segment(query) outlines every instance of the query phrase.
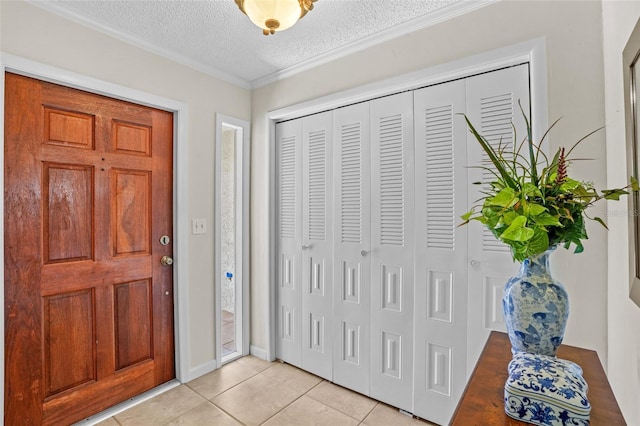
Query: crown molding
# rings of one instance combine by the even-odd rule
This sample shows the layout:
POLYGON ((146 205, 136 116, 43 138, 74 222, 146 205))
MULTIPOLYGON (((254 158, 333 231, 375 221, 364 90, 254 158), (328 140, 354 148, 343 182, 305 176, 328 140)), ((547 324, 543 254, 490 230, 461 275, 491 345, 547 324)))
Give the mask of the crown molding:
POLYGON ((303 72, 324 64, 360 51, 379 44, 440 23, 500 1, 501 0, 463 0, 452 5, 388 29, 381 31, 357 41, 344 46, 316 56, 308 60, 258 79, 251 81, 251 89, 256 89, 303 72))
POLYGON ((256 89, 303 72, 327 63, 393 39, 440 23, 500 1, 501 0, 463 0, 450 6, 435 11, 426 15, 377 33, 341 47, 319 55, 295 65, 260 78, 250 82, 206 64, 186 57, 174 51, 167 49, 106 25, 101 22, 65 8, 52 1, 25 0, 32 5, 142 49, 216 78, 246 89, 256 89))
POLYGON ((54 14, 127 43, 195 70, 245 89, 251 89, 251 85, 248 81, 227 73, 221 71, 216 68, 198 61, 195 61, 171 50, 162 47, 114 28, 110 27, 99 21, 87 17, 83 15, 65 8, 51 1, 24 0, 28 3, 54 14))

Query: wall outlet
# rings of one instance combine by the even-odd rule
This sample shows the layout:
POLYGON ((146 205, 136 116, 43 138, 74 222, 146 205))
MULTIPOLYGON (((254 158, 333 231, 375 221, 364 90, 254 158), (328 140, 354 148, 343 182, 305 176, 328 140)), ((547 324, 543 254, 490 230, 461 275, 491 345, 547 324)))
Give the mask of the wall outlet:
POLYGON ((192 219, 192 234, 196 235, 197 234, 205 234, 207 231, 207 223, 206 219, 192 219))

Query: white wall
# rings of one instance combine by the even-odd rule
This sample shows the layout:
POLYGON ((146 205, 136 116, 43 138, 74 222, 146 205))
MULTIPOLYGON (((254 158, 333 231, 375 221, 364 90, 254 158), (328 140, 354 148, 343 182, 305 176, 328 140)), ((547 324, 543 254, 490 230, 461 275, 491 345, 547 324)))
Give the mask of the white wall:
MULTIPOLYGON (((628 212, 626 203, 610 203, 609 208, 609 244, 608 301, 609 313, 608 317, 609 345, 608 376, 626 420, 631 425, 640 425, 640 308, 629 299, 629 251, 628 236, 631 230, 628 225, 628 212)), ((622 186, 628 179, 626 168, 625 119, 624 98, 622 81, 622 52, 629 36, 640 16, 640 1, 608 1, 603 3, 604 54, 607 156, 607 175, 609 186, 622 186)))
MULTIPOLYGON (((268 148, 265 117, 267 112, 358 86, 441 64, 539 37, 546 37, 549 119, 565 116, 552 137, 552 150, 560 144, 569 145, 590 131, 605 124, 604 105, 601 4, 593 1, 505 1, 493 4, 474 12, 381 44, 253 91, 252 96, 252 159, 252 260, 252 344, 265 349, 268 339, 264 325, 267 320, 268 274, 268 239, 269 217, 261 212, 267 211, 269 198, 268 175, 268 148)), ((572 304, 565 343, 596 349, 606 366, 607 342, 607 302, 606 234, 598 224, 589 225, 590 238, 585 245, 585 253, 574 256, 560 249, 552 260, 558 279, 566 285, 572 304)), ((596 160, 576 164, 571 170, 575 177, 592 181, 602 188, 606 182, 604 133, 601 132, 581 148, 578 155, 596 160)), ((602 205, 596 214, 602 215, 605 209, 602 205)))
POLYGON ((182 102, 188 104, 188 179, 190 183, 188 194, 190 218, 207 218, 210 232, 204 235, 188 235, 189 258, 184 260, 188 265, 189 282, 179 284, 188 287, 189 307, 190 369, 197 369, 203 366, 214 366, 214 290, 213 281, 214 237, 213 233, 214 207, 213 179, 215 120, 216 112, 246 120, 250 118, 250 95, 249 91, 216 79, 59 17, 22 1, 1 1, 1 51, 109 82, 182 102))

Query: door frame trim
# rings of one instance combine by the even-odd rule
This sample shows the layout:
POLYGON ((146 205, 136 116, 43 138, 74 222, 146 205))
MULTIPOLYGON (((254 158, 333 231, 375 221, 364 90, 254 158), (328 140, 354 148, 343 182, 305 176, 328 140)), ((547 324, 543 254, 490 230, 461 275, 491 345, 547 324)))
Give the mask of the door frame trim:
POLYGON ((296 118, 401 92, 461 78, 527 62, 530 67, 531 112, 538 119, 532 123, 534 138, 540 138, 548 126, 547 87, 546 42, 545 36, 525 41, 431 67, 425 69, 357 87, 333 94, 302 102, 283 108, 267 112, 265 119, 265 133, 263 137, 268 143, 269 208, 268 213, 268 246, 269 254, 268 273, 269 281, 268 300, 263 303, 266 309, 265 333, 267 337, 266 360, 274 360, 276 356, 277 322, 277 264, 278 260, 277 223, 277 184, 276 175, 277 169, 275 127, 277 122, 296 118))
MULTIPOLYGON (((5 73, 9 72, 68 87, 82 90, 171 112, 174 116, 173 158, 174 176, 173 204, 174 256, 179 261, 174 264, 174 326, 176 378, 183 383, 189 380, 189 355, 190 349, 188 327, 188 264, 179 260, 188 258, 188 152, 187 148, 188 134, 188 106, 184 103, 59 68, 0 51, 0 125, 4 130, 4 103, 5 73)), ((5 336, 4 313, 4 268, 0 268, 0 302, 2 315, 0 315, 0 378, 5 383, 4 361, 5 336)), ((4 389, 0 394, 0 416, 4 418, 4 389)), ((4 265, 4 243, 0 247, 0 260, 4 265)), ((0 201, 0 213, 4 218, 4 196, 0 201)), ((4 171, 4 149, 0 153, 0 164, 4 171)), ((0 187, 4 192, 4 172, 0 176, 0 187)), ((0 144, 4 147, 4 131, 0 136, 0 144)), ((4 219, 0 224, 0 231, 4 236, 4 219)))
POLYGON ((242 286, 242 351, 239 355, 248 355, 250 351, 250 291, 249 287, 250 279, 250 225, 249 221, 250 199, 250 153, 251 149, 250 142, 250 123, 221 113, 216 113, 215 160, 215 201, 214 205, 215 235, 219 236, 215 240, 215 268, 216 274, 214 278, 215 288, 215 318, 216 328, 215 338, 217 369, 223 365, 222 344, 222 320, 221 316, 222 302, 222 284, 223 280, 222 271, 221 213, 222 207, 222 126, 225 125, 242 131, 242 140, 241 155, 242 169, 240 174, 242 178, 241 199, 242 210, 236 213, 241 215, 242 229, 240 262, 240 268, 236 267, 236 276, 240 275, 242 286))

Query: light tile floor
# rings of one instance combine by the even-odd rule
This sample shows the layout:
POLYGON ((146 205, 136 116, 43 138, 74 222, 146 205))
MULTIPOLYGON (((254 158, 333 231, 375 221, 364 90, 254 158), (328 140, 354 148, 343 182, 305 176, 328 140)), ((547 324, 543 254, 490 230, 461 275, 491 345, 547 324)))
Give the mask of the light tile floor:
POLYGON ((252 356, 241 358, 197 379, 166 392, 99 423, 100 426, 169 425, 208 425, 225 426, 250 425, 287 426, 324 425, 331 426, 348 425, 359 426, 427 426, 431 423, 406 416, 394 408, 336 385, 289 365, 278 362, 271 363, 252 356))

